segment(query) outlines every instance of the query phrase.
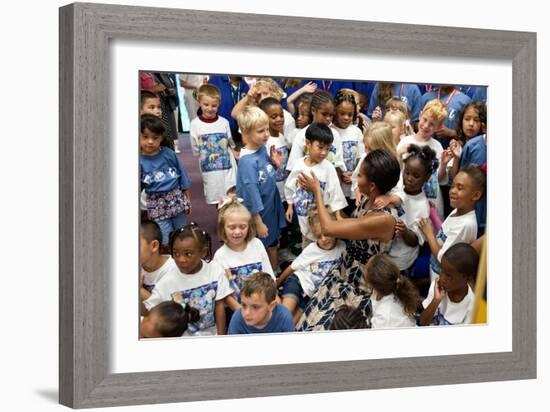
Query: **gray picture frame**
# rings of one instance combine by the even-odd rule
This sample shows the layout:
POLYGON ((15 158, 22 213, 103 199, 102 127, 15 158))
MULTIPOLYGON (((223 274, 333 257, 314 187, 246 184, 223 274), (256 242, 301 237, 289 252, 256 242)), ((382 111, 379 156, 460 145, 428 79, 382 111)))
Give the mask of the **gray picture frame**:
POLYGON ((349 21, 310 18, 77 3, 60 8, 60 182, 60 270, 59 399, 62 404, 75 408, 268 396, 536 378, 536 33, 363 22, 354 22, 351 31, 349 21), (108 139, 109 105, 109 42, 114 39, 148 40, 248 47, 266 47, 327 52, 379 53, 393 55, 404 53, 453 58, 491 58, 511 62, 513 74, 513 222, 513 346, 510 352, 431 357, 349 361, 305 364, 119 374, 109 374, 108 310, 109 248, 109 212, 110 158, 108 139))

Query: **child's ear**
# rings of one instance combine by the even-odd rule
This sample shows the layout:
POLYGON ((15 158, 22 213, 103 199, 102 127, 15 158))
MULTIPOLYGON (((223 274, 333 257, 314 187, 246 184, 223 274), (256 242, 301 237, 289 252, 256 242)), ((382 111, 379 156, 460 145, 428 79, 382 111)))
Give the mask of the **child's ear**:
POLYGON ((277 300, 275 299, 270 303, 269 304, 269 310, 272 311, 274 310, 277 304, 277 300))
POLYGON ((201 258, 205 258, 208 252, 208 248, 206 247, 204 247, 201 252, 201 258))
POLYGON ((482 194, 480 190, 476 190, 473 195, 472 199, 477 202, 477 201, 481 199, 481 196, 482 194))
POLYGON ((160 247, 160 242, 157 240, 153 240, 150 245, 153 252, 156 253, 159 251, 160 247))

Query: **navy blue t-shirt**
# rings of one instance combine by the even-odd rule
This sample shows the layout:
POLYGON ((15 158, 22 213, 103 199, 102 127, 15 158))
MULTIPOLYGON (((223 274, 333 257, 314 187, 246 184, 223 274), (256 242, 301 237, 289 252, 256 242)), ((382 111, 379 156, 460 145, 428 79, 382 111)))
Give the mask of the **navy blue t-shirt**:
POLYGON ((261 330, 246 324, 243 318, 240 310, 234 313, 231 319, 228 330, 228 335, 239 334, 266 333, 289 332, 294 332, 295 330, 294 324, 291 313, 289 311, 283 304, 277 304, 272 313, 271 321, 261 330))

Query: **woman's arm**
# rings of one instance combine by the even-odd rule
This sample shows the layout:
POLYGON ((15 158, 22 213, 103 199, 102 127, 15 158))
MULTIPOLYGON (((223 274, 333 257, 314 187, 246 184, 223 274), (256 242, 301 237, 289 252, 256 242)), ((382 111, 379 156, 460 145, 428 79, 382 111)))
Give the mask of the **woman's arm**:
POLYGON ((372 212, 368 217, 352 218, 334 221, 330 216, 325 206, 320 186, 319 181, 313 172, 311 172, 311 177, 301 173, 298 179, 302 188, 308 191, 313 192, 319 213, 319 218, 322 232, 327 235, 350 240, 363 240, 368 238, 379 239, 385 241, 392 239, 394 231, 395 219, 391 216, 383 212, 372 212))

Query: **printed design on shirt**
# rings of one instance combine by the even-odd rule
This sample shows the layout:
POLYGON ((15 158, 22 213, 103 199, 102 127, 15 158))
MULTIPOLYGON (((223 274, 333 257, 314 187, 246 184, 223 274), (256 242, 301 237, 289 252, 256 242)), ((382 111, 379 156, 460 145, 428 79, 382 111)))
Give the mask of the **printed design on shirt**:
POLYGON ((457 113, 456 109, 452 108, 448 108, 448 115, 447 119, 450 123, 451 122, 455 119, 457 113))
POLYGON ((408 104, 408 100, 407 96, 403 95, 399 98, 405 103, 408 104))
POLYGON ((149 172, 142 174, 142 183, 145 185, 149 185, 153 183, 160 183, 165 181, 168 179, 174 179, 179 177, 179 174, 176 168, 169 166, 149 172))
POLYGON ((195 333, 200 330, 205 330, 216 325, 214 315, 215 301, 218 283, 217 281, 210 282, 212 283, 202 285, 198 287, 184 290, 172 293, 172 299, 177 303, 189 305, 199 311, 200 315, 199 321, 195 323, 189 323, 188 329, 191 334, 195 333))
POLYGON ((256 262, 232 268, 228 268, 231 273, 231 277, 228 276, 230 287, 234 290, 236 299, 240 301, 240 291, 243 285, 245 280, 254 273, 262 271, 262 262, 256 262))
POLYGON ((436 199, 438 194, 439 188, 439 184, 438 180, 437 171, 435 171, 431 176, 428 181, 424 184, 423 188, 424 192, 425 193, 427 198, 432 199, 436 199))
POLYGON ((452 323, 448 321, 440 311, 440 309, 438 308, 435 315, 434 316, 432 321, 432 325, 444 326, 445 325, 452 325, 452 323))
POLYGON ((312 276, 312 281, 315 289, 318 289, 319 286, 324 277, 337 265, 340 263, 340 258, 337 259, 319 262, 315 262, 310 265, 310 269, 312 276))
POLYGON ((356 166, 357 156, 358 145, 357 141, 342 141, 343 153, 343 157, 345 165, 347 170, 350 171, 354 170, 356 166))
POLYGON ((226 133, 209 133, 200 135, 199 142, 199 155, 200 167, 202 172, 207 172, 231 169, 231 165, 228 148, 228 138, 226 133))
MULTIPOLYGON (((438 275, 440 274, 440 265, 436 257, 432 254, 431 253, 430 260, 431 269, 438 275)), ((444 244, 447 238, 446 234, 443 232, 443 228, 441 227, 438 232, 436 236, 436 240, 440 245, 444 244)))
POLYGON ((289 155, 289 151, 287 146, 281 146, 276 148, 276 152, 277 152, 279 156, 282 156, 282 160, 280 165, 275 174, 276 180, 278 182, 285 181, 287 178, 290 172, 286 170, 289 155))
POLYGON ((145 289, 150 293, 152 293, 155 286, 154 284, 145 284, 145 283, 142 285, 144 289, 145 289))
POLYGON ((275 177, 276 173, 276 170, 271 163, 267 163, 263 168, 258 171, 258 183, 261 185, 265 183, 271 177, 275 177))
MULTIPOLYGON (((315 202, 313 193, 309 192, 305 190, 300 187, 298 187, 292 198, 295 210, 297 215, 305 217, 307 213, 310 208, 315 202)), ((321 191, 324 192, 326 186, 326 182, 322 181, 320 183, 321 191)))

